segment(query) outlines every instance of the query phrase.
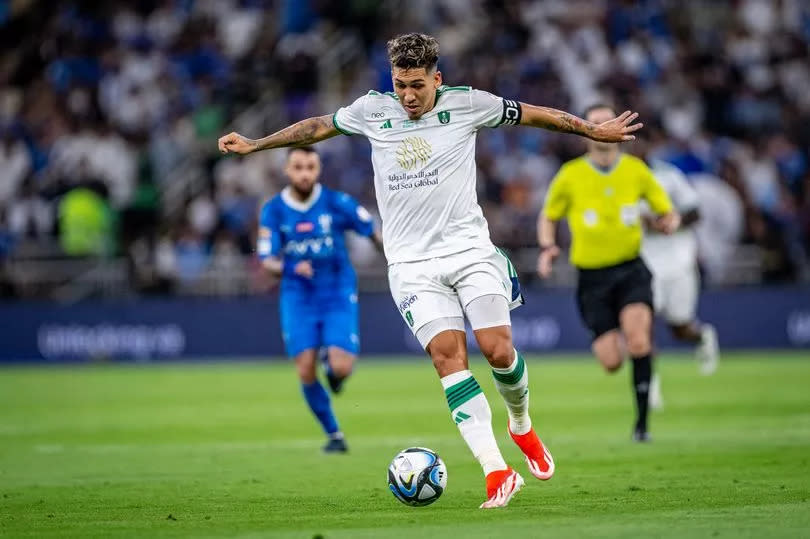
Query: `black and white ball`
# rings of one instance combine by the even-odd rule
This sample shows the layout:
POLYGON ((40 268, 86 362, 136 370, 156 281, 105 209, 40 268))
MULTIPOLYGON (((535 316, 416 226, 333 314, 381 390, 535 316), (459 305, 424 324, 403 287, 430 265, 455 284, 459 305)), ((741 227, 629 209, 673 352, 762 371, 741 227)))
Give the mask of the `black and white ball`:
POLYGON ((388 468, 388 482, 389 488, 397 499, 406 505, 417 506, 425 506, 433 503, 440 497, 446 487, 447 481, 447 472, 445 464, 435 452, 426 448, 414 447, 403 450, 395 456, 388 468))

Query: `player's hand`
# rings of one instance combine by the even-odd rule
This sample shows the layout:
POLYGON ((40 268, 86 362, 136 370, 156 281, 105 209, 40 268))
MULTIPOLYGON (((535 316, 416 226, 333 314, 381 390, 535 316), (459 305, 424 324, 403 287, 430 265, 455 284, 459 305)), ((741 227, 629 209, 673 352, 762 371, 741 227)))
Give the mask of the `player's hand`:
POLYGON ((651 215, 647 214, 643 214, 641 217, 642 226, 647 230, 659 231, 658 228, 658 219, 651 215))
POLYGON ((554 259, 558 256, 560 252, 559 248, 555 245, 542 250, 538 258, 538 266, 537 270, 540 277, 546 279, 552 274, 552 264, 554 259))
POLYGON ((313 278, 314 272, 310 261, 305 260, 296 264, 294 268, 294 273, 305 278, 309 279, 313 278))
POLYGON ((638 113, 634 113, 630 111, 625 111, 619 116, 613 119, 595 126, 588 136, 592 139, 601 142, 616 143, 634 140, 635 136, 631 134, 644 126, 642 123, 631 123, 638 118, 638 113))
POLYGON ((655 220, 654 225, 655 229, 664 234, 670 235, 677 231, 681 222, 680 214, 673 211, 662 216, 655 220))
POLYGON ((223 136, 218 139, 218 147, 220 152, 224 154, 233 153, 244 155, 257 150, 256 142, 241 135, 235 132, 232 132, 224 136, 223 136))

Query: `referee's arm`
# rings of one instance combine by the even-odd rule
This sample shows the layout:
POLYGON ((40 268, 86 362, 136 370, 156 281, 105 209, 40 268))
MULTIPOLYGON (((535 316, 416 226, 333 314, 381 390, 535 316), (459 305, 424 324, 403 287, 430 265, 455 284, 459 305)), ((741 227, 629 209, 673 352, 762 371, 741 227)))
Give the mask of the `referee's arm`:
POLYGON ((651 171, 645 166, 646 172, 643 179, 643 194, 657 218, 652 220, 651 225, 655 230, 664 234, 672 234, 681 226, 681 219, 680 215, 674 208, 674 206, 668 194, 660 184, 654 177, 651 171))
POLYGON ((556 243, 556 223, 566 214, 568 206, 567 181, 561 171, 552 181, 542 210, 538 216, 537 223, 537 236, 540 249, 537 271, 542 278, 550 277, 553 260, 559 255, 560 251, 556 243))
POLYGON ((538 242, 540 246, 540 251, 538 261, 538 274, 543 278, 547 278, 551 275, 553 259, 558 256, 560 252, 559 248, 556 244, 556 221, 551 220, 543 211, 538 215, 537 228, 538 242))

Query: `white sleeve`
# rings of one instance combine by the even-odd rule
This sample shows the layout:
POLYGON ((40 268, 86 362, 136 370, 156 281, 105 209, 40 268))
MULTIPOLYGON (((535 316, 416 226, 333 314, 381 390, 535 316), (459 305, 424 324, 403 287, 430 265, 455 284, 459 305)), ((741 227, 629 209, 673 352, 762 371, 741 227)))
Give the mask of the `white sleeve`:
POLYGON ((682 213, 699 208, 699 199, 698 194, 694 187, 690 184, 686 176, 679 169, 672 169, 670 173, 672 191, 671 196, 674 206, 682 213))
POLYGON ((473 122, 476 128, 485 127, 496 127, 503 124, 510 125, 516 125, 520 123, 521 111, 520 104, 516 101, 505 99, 485 91, 472 89, 471 92, 471 104, 472 108, 473 122))
POLYGON ((332 120, 335 127, 338 131, 345 135, 364 134, 365 130, 365 101, 367 96, 362 96, 354 101, 352 104, 341 108, 334 114, 332 120))

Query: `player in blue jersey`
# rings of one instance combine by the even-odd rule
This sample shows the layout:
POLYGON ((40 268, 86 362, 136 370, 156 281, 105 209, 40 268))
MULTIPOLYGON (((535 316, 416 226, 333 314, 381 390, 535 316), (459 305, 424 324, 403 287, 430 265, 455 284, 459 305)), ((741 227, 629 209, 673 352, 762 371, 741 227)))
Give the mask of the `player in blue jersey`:
POLYGON ((327 452, 346 452, 347 446, 332 409, 329 396, 316 377, 318 351, 323 348, 327 349, 326 372, 330 388, 337 394, 351 371, 359 349, 356 275, 347 254, 344 233, 349 230, 370 238, 382 250, 382 241, 367 210, 349 195, 326 188, 318 182, 321 166, 318 154, 310 147, 300 147, 289 150, 285 171, 291 183, 262 207, 257 246, 257 252, 267 270, 281 279, 280 308, 282 331, 287 354, 295 360, 304 398, 329 438, 323 450, 327 452))

